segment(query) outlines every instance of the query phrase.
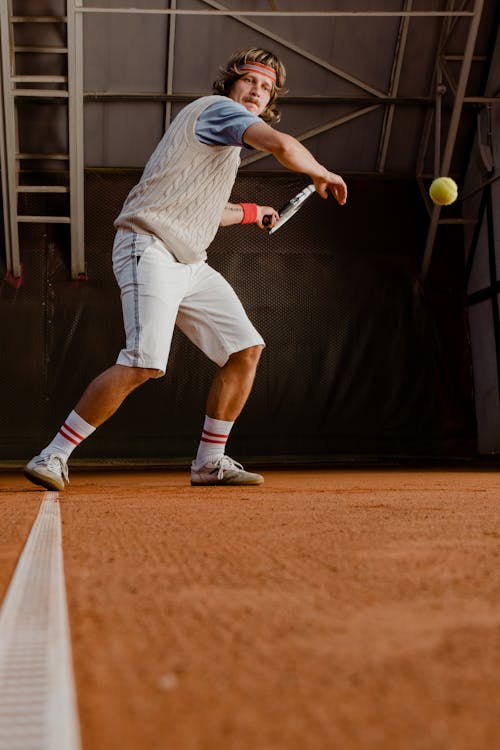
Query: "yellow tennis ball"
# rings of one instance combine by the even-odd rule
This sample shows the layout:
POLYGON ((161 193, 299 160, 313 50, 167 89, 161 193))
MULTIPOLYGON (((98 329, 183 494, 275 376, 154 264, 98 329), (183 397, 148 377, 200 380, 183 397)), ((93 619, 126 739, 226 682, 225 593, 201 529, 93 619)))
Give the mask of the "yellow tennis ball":
POLYGON ((454 180, 448 177, 439 177, 433 181, 429 189, 429 195, 434 203, 441 206, 445 205, 449 205, 457 199, 458 195, 458 187, 454 180))

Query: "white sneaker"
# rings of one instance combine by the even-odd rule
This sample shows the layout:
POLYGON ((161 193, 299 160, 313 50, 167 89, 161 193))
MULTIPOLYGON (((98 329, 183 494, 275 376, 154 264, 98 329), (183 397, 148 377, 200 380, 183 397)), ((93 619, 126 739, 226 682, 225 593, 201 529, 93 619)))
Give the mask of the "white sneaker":
POLYGON ((39 455, 34 457, 24 468, 24 475, 32 482, 49 490, 63 490, 66 482, 69 482, 67 465, 63 458, 58 455, 39 455))
POLYGON ((259 485, 263 483, 264 479, 261 475, 245 471, 242 465, 236 462, 228 456, 224 455, 215 460, 200 467, 196 467, 193 460, 191 468, 191 486, 212 486, 225 485, 238 486, 259 485))

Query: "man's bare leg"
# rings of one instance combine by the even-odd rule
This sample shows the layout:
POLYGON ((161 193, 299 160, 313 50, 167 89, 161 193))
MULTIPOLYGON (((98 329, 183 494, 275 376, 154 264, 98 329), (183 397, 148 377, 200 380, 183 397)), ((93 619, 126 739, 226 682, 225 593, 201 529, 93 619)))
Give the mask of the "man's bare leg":
POLYGON ((116 412, 127 396, 134 390, 149 379, 157 376, 158 371, 154 369, 130 367, 119 365, 114 365, 95 378, 89 385, 75 407, 75 410, 79 416, 94 427, 98 427, 116 412))
POLYGON ((207 415, 213 418, 228 421, 234 421, 240 414, 250 394, 254 381, 257 367, 263 347, 259 345, 242 350, 230 356, 227 362, 216 374, 208 395, 206 410, 207 415))
POLYGON ((244 485, 259 485, 264 481, 262 476, 245 471, 242 466, 225 455, 225 445, 233 424, 241 412, 248 398, 254 381, 256 370, 263 347, 259 345, 245 349, 230 356, 226 363, 216 374, 207 398, 207 408, 203 430, 196 457, 192 464, 191 477, 191 484, 197 486, 218 485, 222 484, 239 486, 244 485))
POLYGON ((30 481, 47 489, 58 491, 63 490, 68 479, 67 462, 74 448, 91 435, 93 431, 114 413, 129 394, 148 379, 158 374, 157 370, 142 368, 135 368, 115 365, 102 373, 91 382, 76 406, 51 442, 25 466, 24 473, 30 481))

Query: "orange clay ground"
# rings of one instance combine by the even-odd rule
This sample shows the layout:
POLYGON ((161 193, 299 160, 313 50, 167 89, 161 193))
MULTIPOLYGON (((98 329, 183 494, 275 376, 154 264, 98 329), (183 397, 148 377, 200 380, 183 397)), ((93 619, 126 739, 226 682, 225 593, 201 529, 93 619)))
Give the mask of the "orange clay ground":
MULTIPOLYGON (((266 483, 258 488, 190 488, 187 473, 175 471, 73 471, 68 491, 60 494, 65 569, 83 750, 494 750, 500 743, 500 477, 495 471, 341 470, 265 471, 266 483)), ((0 473, 0 596, 4 594, 44 494, 16 473, 0 473)))

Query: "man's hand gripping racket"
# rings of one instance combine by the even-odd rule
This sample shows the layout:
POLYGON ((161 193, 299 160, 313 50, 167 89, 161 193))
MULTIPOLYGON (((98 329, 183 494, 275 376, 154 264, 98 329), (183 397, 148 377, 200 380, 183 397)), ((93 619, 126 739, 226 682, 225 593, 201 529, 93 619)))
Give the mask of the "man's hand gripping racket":
MULTIPOLYGON (((291 199, 282 209, 278 211, 279 215, 279 219, 268 232, 270 235, 277 231, 282 226, 302 207, 307 199, 315 192, 315 188, 314 184, 310 184, 291 199)), ((263 220, 264 227, 265 226, 271 223, 271 216, 266 216, 263 220)))
MULTIPOLYGON (((287 222, 304 204, 311 195, 316 192, 325 200, 330 192, 340 205, 344 205, 347 198, 347 187, 341 176, 329 171, 325 171, 324 173, 316 178, 314 184, 310 184, 296 195, 278 212, 279 218, 272 228, 268 229, 269 234, 273 233, 287 222)), ((264 227, 270 225, 273 217, 269 216, 265 216, 262 221, 264 227)))
MULTIPOLYGON (((316 188, 311 184, 306 187, 298 193, 282 208, 278 212, 280 216, 273 228, 268 230, 269 234, 271 234, 281 227, 301 208, 309 197, 315 192, 316 188)), ((264 226, 270 223, 271 217, 265 216, 263 222, 264 226)))

